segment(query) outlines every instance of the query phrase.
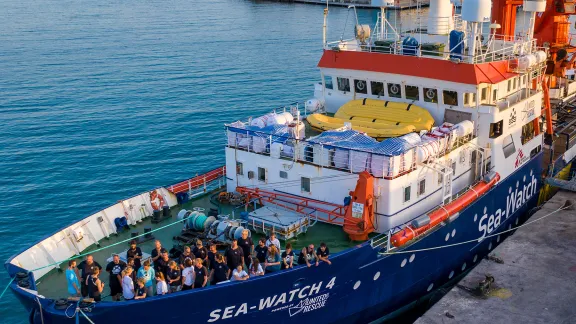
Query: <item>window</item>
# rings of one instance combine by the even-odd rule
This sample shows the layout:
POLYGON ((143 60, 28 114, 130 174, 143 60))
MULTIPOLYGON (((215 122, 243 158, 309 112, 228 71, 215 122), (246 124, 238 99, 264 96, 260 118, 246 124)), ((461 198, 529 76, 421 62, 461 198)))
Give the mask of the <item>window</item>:
POLYGON ((301 191, 304 192, 310 192, 310 178, 305 177, 301 177, 301 191))
POLYGON ((475 105, 476 103, 476 93, 472 93, 471 105, 475 105))
POLYGON ((259 167, 258 168, 258 179, 259 181, 266 182, 267 179, 266 174, 267 173, 265 168, 259 167))
POLYGON ((367 94, 367 85, 366 81, 362 80, 354 80, 354 84, 355 90, 356 93, 367 94))
POLYGON ((350 83, 348 78, 345 78, 337 77, 338 90, 345 92, 350 92, 350 83))
POLYGON ((507 90, 509 93, 512 89, 511 90, 512 80, 508 80, 507 83, 507 90))
POLYGON ((419 181, 418 188, 418 196, 420 196, 424 194, 426 189, 425 190, 426 184, 426 179, 423 179, 419 181))
POLYGON ((491 123, 490 125, 490 129, 489 138, 495 138, 499 137, 502 133, 503 127, 503 120, 500 121, 495 123, 491 123))
POLYGON ((523 145, 530 141, 530 140, 534 138, 534 134, 535 134, 534 130, 534 126, 533 121, 531 121, 526 124, 522 126, 521 140, 522 144, 523 145))
POLYGON ((488 88, 482 88, 481 93, 481 100, 483 101, 487 100, 487 96, 488 88))
POLYGON ((522 84, 525 86, 526 85, 527 77, 525 74, 522 78, 522 84))
POLYGON ((242 175, 244 174, 243 169, 243 163, 241 162, 236 162, 236 174, 238 175, 242 175))
POLYGON ((389 83, 387 85, 388 89, 388 93, 390 97, 402 98, 401 97, 401 88, 399 84, 389 83))
POLYGON ((411 190, 411 186, 409 186, 404 188, 404 202, 408 202, 410 199, 411 190))
POLYGON ((456 173, 456 169, 457 165, 455 160, 453 163, 452 161, 452 167, 451 165, 452 169, 452 175, 454 176, 456 173))
POLYGON ((469 93, 465 93, 464 96, 464 105, 468 105, 470 100, 470 95, 469 93))
POLYGON ((455 91, 444 90, 443 93, 443 100, 444 104, 448 105, 457 106, 458 104, 458 93, 455 91))
POLYGON ((419 100, 419 87, 415 86, 407 85, 405 87, 405 95, 406 99, 419 100))
POLYGON ((285 179, 289 178, 288 177, 288 173, 285 171, 281 171, 279 172, 280 178, 285 179))
POLYGON ((383 96, 384 94, 384 86, 383 82, 378 82, 372 81, 371 84, 371 94, 374 95, 379 96, 383 96))
POLYGON ((333 89, 333 81, 331 76, 326 76, 324 77, 325 87, 327 89, 333 89))
POLYGON ((497 101, 497 89, 494 89, 493 92, 493 97, 492 101, 495 102, 497 101))
POLYGON ((513 154, 515 153, 515 146, 513 140, 512 135, 509 135, 504 139, 503 144, 503 150, 505 157, 506 158, 507 158, 513 154))
POLYGON ((425 102, 438 103, 438 97, 437 90, 432 88, 423 88, 424 98, 424 100, 425 102))
POLYGON ((517 78, 514 78, 513 81, 513 90, 515 90, 517 85, 517 78))

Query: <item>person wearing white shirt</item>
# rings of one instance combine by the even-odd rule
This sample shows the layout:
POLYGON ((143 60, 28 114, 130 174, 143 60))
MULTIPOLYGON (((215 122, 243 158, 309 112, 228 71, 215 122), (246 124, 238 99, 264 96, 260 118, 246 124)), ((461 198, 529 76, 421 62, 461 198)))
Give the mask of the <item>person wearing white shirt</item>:
POLYGON ((134 284, 131 275, 133 271, 132 267, 126 267, 122 272, 122 287, 123 295, 125 300, 130 300, 134 299, 135 295, 134 294, 134 284))
POLYGON ((191 259, 190 258, 186 258, 184 264, 185 268, 182 271, 182 275, 183 279, 182 284, 182 291, 192 289, 192 288, 194 281, 194 275, 195 273, 193 263, 191 259))
POLYGON ((231 281, 243 281, 249 279, 249 277, 247 273, 243 270, 243 266, 241 265, 240 265, 233 271, 231 281))
POLYGON ((156 273, 157 289, 156 294, 159 295, 164 295, 168 293, 168 287, 165 280, 164 274, 162 272, 158 272, 156 273))
POLYGON ((268 247, 271 245, 275 245, 278 251, 281 251, 280 242, 276 237, 275 233, 271 233, 269 239, 268 239, 265 244, 267 248, 268 247))
POLYGON ((249 272, 251 277, 260 276, 264 275, 264 271, 258 259, 254 257, 250 266, 249 272))

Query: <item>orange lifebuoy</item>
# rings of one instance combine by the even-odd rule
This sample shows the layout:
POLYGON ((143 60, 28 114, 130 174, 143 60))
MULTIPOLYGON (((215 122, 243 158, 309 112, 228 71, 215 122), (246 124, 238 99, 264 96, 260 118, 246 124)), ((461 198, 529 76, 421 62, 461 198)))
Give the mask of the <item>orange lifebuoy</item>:
POLYGON ((163 197, 159 194, 158 194, 157 190, 153 190, 155 191, 150 192, 150 202, 153 209, 154 210, 160 210, 162 209, 164 205, 164 201, 163 197))

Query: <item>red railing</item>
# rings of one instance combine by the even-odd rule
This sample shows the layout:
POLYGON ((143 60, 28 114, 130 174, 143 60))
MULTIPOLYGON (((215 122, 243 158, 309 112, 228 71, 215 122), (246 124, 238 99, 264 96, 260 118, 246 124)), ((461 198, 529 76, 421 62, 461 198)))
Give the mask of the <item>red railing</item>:
POLYGON ((206 173, 181 182, 173 185, 167 186, 166 189, 175 194, 183 192, 187 192, 193 190, 206 186, 207 184, 220 178, 226 176, 226 170, 225 166, 222 166, 206 173))
POLYGON ((311 216, 315 216, 319 220, 323 222, 339 225, 343 225, 350 222, 350 223, 354 224, 358 223, 358 219, 353 219, 346 216, 346 206, 306 198, 288 194, 266 191, 255 188, 237 187, 236 191, 247 196, 247 202, 257 199, 262 206, 264 201, 302 214, 308 214, 312 212, 311 216))

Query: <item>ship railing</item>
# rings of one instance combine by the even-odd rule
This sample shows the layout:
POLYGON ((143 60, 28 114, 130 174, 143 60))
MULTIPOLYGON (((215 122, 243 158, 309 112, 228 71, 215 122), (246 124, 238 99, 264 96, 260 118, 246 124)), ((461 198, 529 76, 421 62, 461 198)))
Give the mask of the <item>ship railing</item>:
POLYGON ((452 53, 447 43, 441 44, 423 44, 419 42, 417 46, 404 44, 400 40, 412 35, 405 34, 397 35, 394 31, 390 32, 386 31, 380 34, 381 38, 375 39, 362 43, 355 39, 351 39, 328 42, 325 47, 326 50, 341 51, 356 51, 409 56, 424 57, 445 60, 451 60, 460 62, 477 64, 482 63, 498 61, 515 61, 520 55, 532 53, 537 50, 535 39, 527 39, 520 37, 512 37, 505 35, 491 35, 489 41, 483 44, 478 53, 472 56, 465 52, 461 53, 452 53))

